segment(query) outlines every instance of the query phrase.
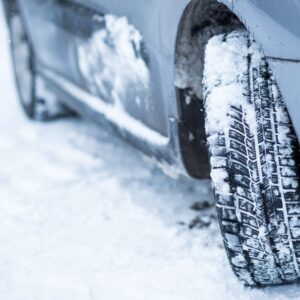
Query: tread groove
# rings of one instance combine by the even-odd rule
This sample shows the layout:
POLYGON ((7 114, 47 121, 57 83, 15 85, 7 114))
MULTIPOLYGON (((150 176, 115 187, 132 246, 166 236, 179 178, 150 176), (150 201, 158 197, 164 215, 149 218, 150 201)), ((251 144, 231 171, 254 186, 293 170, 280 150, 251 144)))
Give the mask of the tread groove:
POLYGON ((281 95, 274 79, 268 67, 266 60, 255 42, 250 39, 247 33, 242 31, 229 34, 225 37, 219 36, 213 38, 208 44, 204 77, 204 84, 205 106, 207 117, 207 123, 206 127, 211 156, 212 177, 215 189, 218 214, 225 247, 232 267, 237 276, 248 285, 265 285, 292 282, 300 278, 299 266, 300 260, 300 201, 298 184, 299 180, 299 145, 281 95), (213 73, 209 69, 214 62, 209 52, 216 46, 222 47, 227 58, 232 60, 232 52, 236 55, 240 65, 230 75, 236 80, 229 79, 222 83, 223 74, 229 71, 221 68, 213 73), (218 132, 210 122, 210 117, 216 123, 224 121, 220 116, 218 121, 212 108, 216 107, 215 101, 219 101, 218 105, 227 105, 227 114, 223 117, 227 119, 228 128, 221 126, 218 132), (232 104, 215 98, 215 91, 224 88, 225 92, 239 88, 242 92, 239 99, 235 99, 232 104), (215 162, 223 157, 227 160, 227 165, 217 169, 215 162), (217 151, 219 156, 214 156, 217 151), (224 141, 217 145, 220 140, 224 141))

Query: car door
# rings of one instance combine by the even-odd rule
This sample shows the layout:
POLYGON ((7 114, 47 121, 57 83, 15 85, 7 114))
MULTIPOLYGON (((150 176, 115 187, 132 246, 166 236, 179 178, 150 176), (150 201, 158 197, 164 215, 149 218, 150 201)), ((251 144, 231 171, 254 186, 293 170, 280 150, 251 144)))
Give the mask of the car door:
POLYGON ((168 113, 167 104, 163 99, 161 85, 159 19, 159 0, 148 1, 132 0, 117 1, 95 0, 82 1, 76 0, 48 0, 44 1, 36 0, 19 0, 41 69, 48 69, 63 77, 81 89, 97 97, 103 103, 116 106, 127 113, 135 119, 164 136, 168 136, 168 113))

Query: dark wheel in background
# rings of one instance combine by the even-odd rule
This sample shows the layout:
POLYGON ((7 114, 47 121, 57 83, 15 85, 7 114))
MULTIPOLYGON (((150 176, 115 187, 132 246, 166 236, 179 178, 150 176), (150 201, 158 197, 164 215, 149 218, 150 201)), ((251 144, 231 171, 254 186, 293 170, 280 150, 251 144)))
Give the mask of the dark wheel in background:
POLYGON ((17 4, 14 0, 9 1, 4 1, 4 5, 9 29, 11 50, 15 79, 20 101, 27 116, 32 119, 43 121, 50 120, 68 115, 72 115, 71 111, 67 108, 58 100, 56 96, 47 85, 43 78, 38 74, 36 66, 36 59, 30 38, 27 32, 25 24, 17 4))
POLYGON ((300 233, 299 144, 281 95, 264 56, 257 45, 245 31, 213 37, 207 45, 204 77, 206 120, 206 129, 210 153, 211 175, 216 195, 218 216, 226 250, 232 267, 236 275, 248 285, 266 285, 293 282, 300 278, 300 233))

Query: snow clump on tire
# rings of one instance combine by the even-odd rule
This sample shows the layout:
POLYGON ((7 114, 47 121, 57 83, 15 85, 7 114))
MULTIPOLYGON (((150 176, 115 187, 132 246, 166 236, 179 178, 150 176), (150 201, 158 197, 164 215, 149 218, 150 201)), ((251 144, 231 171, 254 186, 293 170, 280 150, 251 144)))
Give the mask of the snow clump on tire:
POLYGON ((217 201, 217 210, 226 250, 232 267, 236 275, 248 285, 263 285, 287 283, 299 279, 300 249, 299 150, 299 144, 281 95, 263 54, 259 47, 244 30, 214 37, 209 42, 206 49, 204 77, 204 89, 206 116, 206 129, 211 158, 211 174, 217 201))

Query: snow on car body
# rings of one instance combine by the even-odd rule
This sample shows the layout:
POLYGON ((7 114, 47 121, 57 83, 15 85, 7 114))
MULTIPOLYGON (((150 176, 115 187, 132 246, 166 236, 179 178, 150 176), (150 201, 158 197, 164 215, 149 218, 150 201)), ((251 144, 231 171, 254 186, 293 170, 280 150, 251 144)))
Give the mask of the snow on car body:
MULTIPOLYGON (((299 174, 286 161, 298 166, 296 157, 297 148, 284 152, 283 157, 274 156, 275 149, 286 138, 292 146, 297 139, 293 131, 300 135, 300 123, 296 121, 300 110, 297 100, 300 95, 300 86, 294 83, 299 74, 299 32, 297 28, 300 6, 296 1, 288 0, 281 4, 272 0, 179 0, 175 2, 170 0, 153 0, 149 1, 131 0, 64 0, 16 0, 4 1, 13 39, 12 51, 16 66, 27 64, 32 80, 32 89, 25 88, 35 101, 22 104, 30 117, 37 119, 53 118, 48 102, 53 106, 53 97, 64 103, 60 114, 68 113, 70 109, 106 126, 111 127, 127 140, 150 156, 155 157, 163 169, 175 176, 180 173, 197 178, 208 178, 210 172, 209 155, 211 156, 213 172, 227 164, 224 172, 217 171, 225 183, 222 188, 218 182, 217 193, 238 196, 238 188, 234 189, 230 158, 234 155, 251 157, 251 153, 231 153, 232 120, 228 120, 228 127, 218 138, 212 136, 205 118, 215 117, 205 109, 211 107, 209 92, 215 92, 219 85, 226 85, 225 74, 220 74, 221 79, 210 86, 207 80, 203 80, 203 75, 212 65, 206 66, 205 55, 206 46, 213 36, 224 34, 218 43, 224 43, 229 59, 234 53, 245 65, 244 74, 234 74, 242 94, 246 77, 251 84, 265 83, 264 87, 254 86, 249 87, 249 97, 274 99, 266 104, 271 106, 273 101, 279 105, 273 108, 276 115, 283 104, 281 93, 294 126, 294 130, 287 115, 287 127, 282 126, 282 134, 272 136, 272 143, 267 144, 266 159, 256 165, 264 165, 267 158, 271 155, 269 164, 275 164, 281 193, 261 199, 256 188, 252 191, 253 201, 263 202, 279 196, 279 204, 284 207, 285 226, 289 225, 290 211, 285 200, 285 189, 289 189, 289 200, 296 202, 300 194, 296 183, 299 174), (245 51, 230 52, 231 42, 236 39, 236 46, 248 40, 245 51), (230 35, 231 32, 241 32, 248 29, 256 41, 242 34, 230 35), (247 55, 253 58, 258 54, 259 58, 254 65, 246 64, 247 55), (213 153, 219 146, 223 146, 221 159, 213 153), (16 50, 23 46, 27 57, 22 58, 16 50), (16 18, 22 21, 23 29, 14 26, 16 18), (286 171, 280 177, 278 173, 284 165, 286 171), (207 150, 207 134, 210 142, 210 155, 207 150), (292 181, 286 178, 286 174, 293 176, 292 181), (257 42, 261 48, 250 46, 257 42), (287 137, 293 133, 292 141, 287 137), (274 92, 267 93, 267 88, 274 92)), ((290 242, 298 224, 294 219, 292 231, 288 239, 294 260, 275 254, 279 237, 271 236, 273 231, 278 231, 277 224, 266 234, 262 223, 256 230, 259 241, 265 245, 269 256, 273 257, 274 273, 268 275, 263 271, 251 272, 251 263, 235 267, 247 270, 247 275, 242 271, 239 277, 249 284, 266 284, 292 281, 300 276, 296 254, 298 244, 290 242), (281 274, 276 268, 276 263, 284 268, 294 263, 295 271, 281 274)), ((239 136, 244 142, 247 138, 243 134, 251 127, 260 130, 259 110, 246 109, 246 106, 260 105, 260 101, 253 101, 249 98, 249 103, 240 102, 241 110, 237 104, 224 106, 223 116, 229 118, 233 108, 243 130, 239 136), (248 120, 253 120, 259 124, 243 124, 248 120)), ((270 181, 271 172, 261 172, 251 180, 262 182, 270 181)), ((259 135, 249 130, 257 140, 253 144, 257 156, 261 146, 259 135)), ((15 66, 21 101, 22 99, 22 77, 15 66)), ((271 118, 273 132, 285 122, 271 118)), ((232 265, 237 261, 236 257, 247 254, 230 254, 231 248, 227 245, 232 265)), ((212 176, 215 186, 220 176, 212 176)), ((234 133, 233 143, 237 143, 238 135, 234 133)), ((242 173, 236 176, 242 183, 242 173)), ((271 221, 265 215, 264 223, 271 221)), ((232 208, 239 214, 235 203, 232 208)), ((239 215, 236 222, 242 222, 239 215)), ((257 222, 262 221, 257 214, 257 222)), ((239 231, 238 236, 244 235, 239 231)), ((298 202, 294 208, 298 209, 298 202)), ((298 236, 294 236, 298 243, 298 236)))

